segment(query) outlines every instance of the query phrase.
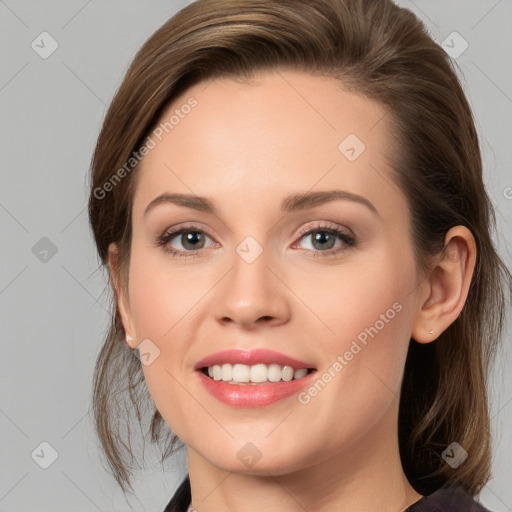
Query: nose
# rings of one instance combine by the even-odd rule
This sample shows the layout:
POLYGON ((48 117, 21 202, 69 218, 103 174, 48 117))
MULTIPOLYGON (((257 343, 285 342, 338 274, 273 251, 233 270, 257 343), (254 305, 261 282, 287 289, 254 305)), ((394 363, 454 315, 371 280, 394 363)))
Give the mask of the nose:
POLYGON ((279 269, 270 267, 265 249, 262 253, 255 261, 249 263, 236 253, 233 259, 233 266, 218 287, 213 307, 216 320, 226 326, 230 324, 246 330, 253 330, 267 326, 277 326, 288 322, 291 313, 290 304, 290 298, 286 288, 278 277, 279 269))

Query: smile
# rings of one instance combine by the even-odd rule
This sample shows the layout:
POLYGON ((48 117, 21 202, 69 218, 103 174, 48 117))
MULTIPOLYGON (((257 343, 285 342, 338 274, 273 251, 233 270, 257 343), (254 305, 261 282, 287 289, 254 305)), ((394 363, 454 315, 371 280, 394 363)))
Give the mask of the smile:
POLYGON ((278 364, 258 364, 252 365, 223 363, 225 364, 219 365, 219 364, 203 368, 203 372, 212 379, 218 381, 222 380, 231 384, 256 384, 268 382, 278 382, 282 381, 287 382, 305 377, 313 369, 302 368, 296 369, 287 365, 283 366, 278 364))
POLYGON ((296 394, 311 383, 317 370, 312 363, 299 360, 277 352, 265 349, 258 349, 250 351, 238 350, 233 349, 215 353, 203 359, 196 364, 195 368, 203 386, 209 394, 218 400, 234 407, 263 407, 296 394))

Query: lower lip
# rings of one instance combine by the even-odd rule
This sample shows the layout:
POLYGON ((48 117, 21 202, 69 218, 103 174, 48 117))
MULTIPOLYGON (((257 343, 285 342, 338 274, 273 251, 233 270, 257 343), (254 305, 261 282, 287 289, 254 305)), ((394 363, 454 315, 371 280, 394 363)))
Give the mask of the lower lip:
POLYGON ((295 394, 305 387, 309 385, 317 372, 313 371, 306 376, 300 379, 290 381, 268 382, 260 384, 233 384, 220 380, 215 380, 206 376, 202 371, 198 371, 199 375, 203 384, 208 392, 217 399, 226 404, 238 407, 248 407, 253 408, 266 406, 295 394))

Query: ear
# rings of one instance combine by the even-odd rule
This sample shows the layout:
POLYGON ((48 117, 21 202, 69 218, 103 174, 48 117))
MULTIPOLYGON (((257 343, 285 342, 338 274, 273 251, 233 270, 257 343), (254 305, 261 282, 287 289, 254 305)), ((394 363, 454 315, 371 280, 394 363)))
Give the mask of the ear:
POLYGON ((428 343, 434 340, 455 321, 461 312, 466 300, 476 264, 476 243, 470 230, 463 226, 455 226, 449 230, 445 237, 444 248, 431 270, 420 286, 418 309, 412 331, 412 338, 421 343, 428 343))
POLYGON ((137 346, 136 334, 129 302, 128 291, 121 281, 120 272, 118 246, 114 243, 110 243, 108 251, 108 261, 110 281, 114 294, 118 313, 121 319, 126 336, 126 343, 134 350, 137 346))

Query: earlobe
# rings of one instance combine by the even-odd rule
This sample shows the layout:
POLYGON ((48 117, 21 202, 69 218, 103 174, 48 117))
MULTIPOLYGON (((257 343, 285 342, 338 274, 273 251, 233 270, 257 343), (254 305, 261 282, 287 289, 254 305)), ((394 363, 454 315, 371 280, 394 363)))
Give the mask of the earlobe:
POLYGON ((413 327, 412 338, 421 343, 428 343, 433 341, 456 320, 462 310, 466 300, 476 264, 476 244, 472 233, 465 226, 455 226, 449 230, 445 237, 445 245, 430 273, 422 284, 423 295, 418 304, 418 313, 413 327))
POLYGON ((108 262, 110 282, 114 294, 117 310, 122 322, 124 330, 126 334, 126 343, 130 348, 135 349, 137 345, 137 341, 135 336, 135 332, 127 292, 121 281, 118 254, 118 249, 116 243, 111 243, 108 252, 108 262))

